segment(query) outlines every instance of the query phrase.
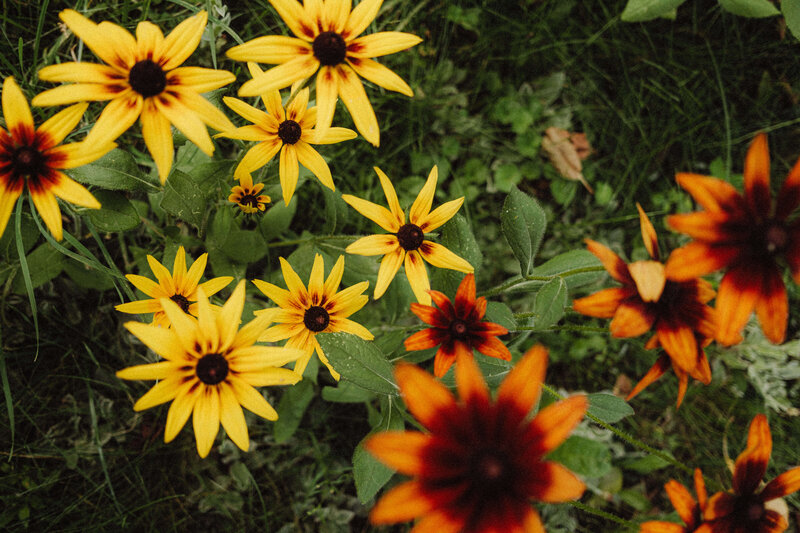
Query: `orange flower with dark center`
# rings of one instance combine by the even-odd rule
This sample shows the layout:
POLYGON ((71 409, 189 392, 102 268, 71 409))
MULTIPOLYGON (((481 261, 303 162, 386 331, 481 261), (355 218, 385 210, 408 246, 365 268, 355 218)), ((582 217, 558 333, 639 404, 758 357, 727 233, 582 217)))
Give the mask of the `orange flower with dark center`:
POLYGON ((409 351, 428 349, 440 345, 434 360, 434 375, 441 379, 456 360, 458 355, 473 357, 473 348, 485 355, 511 361, 511 355, 508 349, 495 337, 509 333, 507 329, 495 323, 483 321, 488 301, 483 297, 476 299, 476 288, 473 274, 467 274, 460 284, 455 297, 455 306, 443 293, 433 290, 428 291, 437 307, 415 303, 411 303, 411 311, 423 321, 433 327, 417 332, 405 340, 405 348, 409 351))
POLYGON ((740 194, 733 186, 717 178, 685 173, 677 173, 676 180, 703 207, 704 211, 670 216, 667 221, 673 229, 690 235, 695 241, 674 251, 666 265, 667 273, 671 279, 686 280, 724 268, 726 272, 720 284, 716 302, 717 318, 716 340, 726 346, 741 342, 741 331, 754 309, 765 335, 773 343, 783 343, 788 317, 788 303, 786 290, 778 263, 782 258, 788 263, 796 282, 800 280, 800 221, 787 221, 800 203, 800 159, 794 166, 773 203, 770 192, 770 164, 766 134, 759 134, 752 143, 745 158, 744 171, 744 193, 740 194))
POLYGON ((707 493, 701 470, 695 468, 694 475, 694 481, 697 500, 692 497, 687 488, 675 480, 671 480, 665 484, 665 489, 669 498, 678 514, 683 521, 685 526, 671 522, 659 521, 649 521, 641 524, 639 533, 693 533, 702 522, 702 514, 707 504, 707 493))
POLYGON ((429 432, 405 431, 387 431, 373 436, 365 444, 367 450, 391 467, 414 478, 395 487, 382 497, 371 511, 370 519, 373 524, 386 524, 406 521, 421 517, 413 531, 461 532, 465 533, 519 531, 545 532, 540 517, 528 501, 561 502, 580 498, 586 486, 562 465, 542 459, 545 455, 560 445, 583 417, 588 406, 586 396, 578 395, 547 406, 529 421, 527 415, 538 399, 547 364, 547 350, 537 345, 522 358, 500 385, 496 400, 491 401, 488 389, 473 358, 460 355, 455 373, 460 400, 456 400, 449 390, 429 374, 413 365, 401 363, 395 368, 395 376, 409 410, 429 432))
POLYGON ((573 301, 573 309, 579 313, 601 318, 613 318, 609 328, 614 337, 636 337, 653 328, 656 333, 644 346, 651 349, 661 345, 667 353, 660 357, 626 399, 631 399, 666 372, 671 364, 679 380, 678 408, 683 400, 690 375, 707 385, 711 380, 711 371, 702 346, 715 334, 714 310, 705 304, 715 296, 709 282, 698 278, 675 280, 665 271, 665 267, 659 260, 657 237, 654 229, 641 207, 637 203, 643 240, 652 260, 635 262, 627 264, 611 250, 600 243, 587 239, 587 249, 598 257, 613 279, 622 283, 622 287, 602 290, 592 295, 573 301))
POLYGON ((772 439, 766 415, 760 414, 751 421, 746 449, 740 454, 735 463, 733 478, 733 492, 718 492, 712 496, 703 512, 704 523, 696 529, 695 533, 779 533, 788 529, 788 522, 782 514, 770 508, 769 502, 797 491, 800 487, 800 467, 793 468, 773 479, 760 490, 758 488, 765 473, 772 449, 772 439))

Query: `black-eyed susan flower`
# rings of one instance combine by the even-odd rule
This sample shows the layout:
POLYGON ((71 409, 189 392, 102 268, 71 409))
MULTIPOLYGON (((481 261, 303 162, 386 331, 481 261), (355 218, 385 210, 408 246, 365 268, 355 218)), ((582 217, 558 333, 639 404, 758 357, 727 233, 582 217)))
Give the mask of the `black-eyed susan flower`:
POLYGON ((383 255, 374 292, 375 300, 382 296, 395 276, 401 265, 405 264, 405 273, 418 302, 427 305, 431 304, 429 280, 424 260, 434 266, 469 273, 475 272, 471 264, 443 246, 425 239, 425 234, 439 227, 453 217, 463 203, 463 197, 448 202, 431 211, 439 171, 434 165, 426 182, 411 207, 408 224, 391 181, 378 167, 374 167, 387 200, 389 209, 351 195, 342 195, 342 199, 364 216, 376 223, 390 233, 372 235, 360 238, 346 247, 346 252, 364 256, 383 255))
POLYGON ((319 136, 324 136, 332 122, 337 98, 341 97, 360 133, 375 146, 379 146, 379 129, 376 117, 359 76, 386 89, 413 97, 413 92, 406 82, 391 70, 372 59, 407 49, 421 42, 420 38, 411 34, 399 32, 380 32, 358 37, 370 25, 377 15, 383 0, 364 0, 351 10, 351 0, 307 0, 302 4, 295 0, 269 0, 272 5, 296 37, 280 36, 262 36, 230 49, 226 53, 231 59, 278 65, 244 84, 239 91, 239 96, 255 96, 286 87, 316 74, 316 100, 318 107, 317 128, 319 136))
POLYGON ((172 273, 151 255, 147 255, 147 260, 151 270, 156 277, 155 281, 141 275, 127 274, 126 278, 138 289, 151 298, 118 305, 114 308, 118 311, 133 314, 143 314, 154 313, 152 324, 165 327, 170 327, 170 320, 163 306, 164 299, 168 299, 177 305, 182 312, 198 317, 198 290, 202 289, 206 297, 216 294, 234 279, 228 275, 211 279, 201 284, 200 280, 203 275, 207 263, 208 253, 202 254, 187 271, 185 250, 181 245, 175 256, 172 273))
POLYGON ((316 338, 317 333, 338 332, 348 332, 366 340, 373 340, 373 336, 365 327, 347 318, 367 304, 368 297, 361 294, 369 287, 367 280, 338 291, 344 270, 344 257, 340 256, 327 277, 324 277, 324 261, 321 255, 316 254, 307 288, 285 258, 280 258, 282 271, 288 290, 260 280, 253 280, 254 284, 279 307, 255 312, 257 316, 268 316, 275 324, 265 331, 260 340, 270 342, 288 339, 285 346, 302 350, 305 354, 295 363, 294 371, 302 374, 315 350, 321 361, 337 381, 340 376, 329 362, 316 338))
POLYGON ((694 499, 688 489, 683 485, 675 480, 671 480, 665 484, 664 488, 674 508, 685 525, 683 526, 674 522, 652 521, 645 522, 640 525, 639 533, 693 533, 702 522, 702 516, 708 501, 705 483, 700 469, 694 469, 694 481, 697 500, 694 499))
POLYGON ((228 198, 228 201, 236 204, 240 210, 247 214, 257 213, 265 211, 265 204, 269 203, 272 199, 267 195, 263 195, 259 194, 264 187, 263 183, 253 184, 251 175, 249 173, 241 177, 239 183, 231 188, 231 193, 228 198))
POLYGON ((496 400, 492 401, 482 375, 473 358, 460 356, 455 371, 459 400, 432 376, 413 365, 402 363, 395 368, 395 377, 409 411, 428 431, 389 431, 376 434, 365 442, 366 449, 386 464, 412 479, 393 488, 380 499, 370 513, 372 524, 386 524, 419 519, 413 531, 448 533, 545 532, 541 520, 529 501, 563 502, 580 498, 586 487, 575 475, 560 464, 544 459, 545 455, 560 445, 583 417, 588 407, 587 397, 577 395, 548 406, 531 419, 527 416, 538 400, 547 362, 547 350, 537 345, 521 359, 500 385, 496 400))
POLYGON ((660 357, 629 395, 627 399, 632 398, 665 373, 671 365, 679 379, 678 408, 683 400, 690 375, 706 384, 710 383, 712 373, 703 349, 715 332, 714 311, 707 304, 715 295, 708 281, 697 278, 675 280, 666 273, 664 265, 658 261, 659 256, 656 232, 641 207, 637 203, 643 240, 652 260, 640 261, 627 264, 611 250, 600 243, 587 239, 587 249, 598 257, 612 278, 621 283, 622 287, 605 289, 586 297, 573 301, 573 309, 579 313, 601 318, 613 318, 609 328, 614 337, 636 337, 653 328, 656 332, 644 347, 650 349, 662 346, 666 353, 660 357))
POLYGON ((71 62, 43 67, 38 73, 40 80, 72 83, 42 92, 31 101, 39 107, 91 101, 109 101, 87 137, 86 142, 102 144, 116 139, 140 118, 144 141, 153 158, 163 184, 169 173, 174 158, 171 123, 205 153, 211 155, 215 150, 205 124, 221 131, 231 130, 233 126, 224 114, 199 94, 230 84, 235 78, 231 72, 198 67, 180 66, 197 48, 207 22, 207 13, 202 11, 180 23, 165 38, 158 26, 146 21, 138 23, 135 37, 122 27, 106 21, 96 24, 74 10, 66 9, 59 14, 60 19, 106 64, 71 62))
POLYGON ((510 361, 511 354, 504 344, 496 336, 507 334, 508 330, 499 324, 483 321, 487 305, 485 297, 476 298, 474 274, 467 274, 460 284, 456 293, 454 304, 441 292, 433 290, 428 291, 437 307, 429 306, 416 303, 411 303, 411 311, 421 319, 432 327, 415 333, 404 341, 406 350, 422 350, 439 346, 434 362, 434 375, 438 378, 443 377, 459 356, 472 357, 474 349, 485 355, 510 361))
POLYGON ((189 316, 171 300, 163 298, 161 304, 172 325, 170 329, 129 321, 124 326, 165 361, 128 367, 115 373, 119 378, 130 380, 160 380, 134 404, 134 410, 139 411, 171 401, 164 434, 165 442, 173 441, 191 414, 198 453, 202 458, 208 456, 221 424, 232 441, 241 449, 247 451, 249 447, 249 437, 242 407, 268 420, 276 420, 278 416, 275 410, 254 387, 294 384, 301 379, 300 375, 281 366, 296 359, 301 355, 300 351, 285 348, 253 345, 269 323, 268 317, 256 318, 239 329, 245 297, 245 282, 241 281, 218 314, 213 311, 202 288, 198 289, 198 319, 189 316))
POLYGON ((56 114, 36 128, 27 100, 12 76, 3 80, 2 105, 7 131, 0 128, 0 237, 4 232, 15 203, 26 187, 38 212, 55 238, 61 241, 63 232, 61 213, 56 197, 79 206, 96 209, 101 205, 87 189, 64 174, 60 170, 78 167, 98 159, 115 147, 114 143, 94 144, 76 143, 60 144, 79 122, 86 109, 86 104, 74 105, 56 114))
MULTIPOLYGON (((300 164, 309 169, 328 189, 335 190, 330 170, 324 159, 310 144, 332 144, 355 138, 357 134, 348 128, 330 127, 324 135, 318 136, 314 128, 317 118, 317 107, 308 108, 309 90, 303 89, 296 92, 291 102, 284 109, 278 89, 263 93, 262 99, 267 112, 262 111, 236 98, 224 97, 226 105, 253 124, 222 133, 215 136, 259 142, 249 149, 236 168, 234 176, 238 179, 266 165, 279 152, 279 175, 284 201, 288 205, 294 193, 298 180, 300 164)), ((260 71, 257 65, 249 62, 251 73, 256 77, 260 71)))
POLYGON ((732 492, 719 492, 710 497, 703 513, 704 523, 696 529, 694 533, 781 533, 789 527, 787 519, 778 511, 770 508, 770 502, 800 490, 800 467, 793 468, 776 477, 761 488, 761 483, 766 471, 772 449, 772 440, 767 417, 760 413, 752 420, 749 430, 746 449, 736 459, 733 477, 732 492))
POLYGON ((796 282, 800 282, 800 220, 789 218, 800 204, 800 158, 795 164, 782 186, 773 205, 770 188, 770 162, 766 134, 756 136, 749 148, 744 162, 744 190, 743 195, 725 181, 716 178, 685 173, 676 174, 677 182, 691 194, 704 211, 670 216, 666 221, 674 229, 689 235, 695 240, 673 252, 666 264, 667 273, 672 279, 685 280, 726 268, 716 299, 717 323, 716 340, 727 346, 741 341, 741 331, 754 309, 765 336, 773 343, 783 343, 788 317, 788 299, 779 261, 785 259, 796 282))

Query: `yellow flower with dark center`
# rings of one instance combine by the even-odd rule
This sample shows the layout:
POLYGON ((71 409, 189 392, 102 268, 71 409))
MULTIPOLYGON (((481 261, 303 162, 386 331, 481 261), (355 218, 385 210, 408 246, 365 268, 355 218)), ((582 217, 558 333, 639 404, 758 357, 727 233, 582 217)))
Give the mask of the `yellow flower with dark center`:
POLYGON ((183 21, 165 38, 158 26, 146 21, 138 23, 135 37, 122 27, 106 21, 97 24, 73 10, 67 9, 58 14, 60 18, 105 64, 70 62, 43 67, 38 74, 43 81, 76 82, 42 92, 31 101, 39 107, 90 101, 110 101, 85 139, 92 144, 113 141, 140 119, 144 141, 153 158, 163 184, 169 173, 173 158, 172 124, 209 156, 215 150, 205 124, 221 131, 232 129, 232 125, 225 115, 199 94, 230 84, 236 78, 231 72, 199 67, 179 67, 197 48, 207 22, 207 13, 203 11, 183 21))
POLYGON ((155 281, 141 275, 129 274, 125 276, 136 288, 152 298, 118 305, 114 308, 121 312, 135 314, 154 313, 152 324, 170 328, 170 319, 163 306, 164 299, 169 299, 184 312, 198 317, 198 290, 202 289, 206 297, 216 294, 234 279, 229 276, 217 277, 203 283, 199 283, 206 267, 208 254, 202 254, 187 271, 186 264, 186 256, 183 246, 180 246, 175 256, 172 273, 152 256, 147 254, 148 263, 157 280, 155 281))
POLYGON ((94 144, 78 143, 60 144, 79 122, 86 109, 86 103, 70 106, 47 120, 36 129, 28 102, 13 77, 7 77, 3 84, 2 105, 7 131, 0 128, 0 237, 4 232, 12 210, 23 189, 27 187, 36 208, 49 230, 58 241, 62 239, 62 218, 56 197, 83 207, 98 209, 101 205, 87 189, 64 174, 59 170, 74 168, 91 162, 101 157, 116 146, 112 143, 94 144))
MULTIPOLYGON (((265 165, 279 152, 279 173, 284 202, 288 205, 294 193, 298 180, 300 163, 308 169, 329 189, 335 190, 330 170, 324 159, 310 144, 332 144, 355 138, 357 134, 348 128, 330 127, 324 135, 318 136, 314 128, 317 118, 317 107, 308 108, 309 90, 303 89, 296 92, 291 102, 284 109, 279 90, 272 90, 260 95, 267 112, 262 111, 236 98, 224 97, 226 105, 253 124, 214 136, 260 142, 249 149, 236 168, 234 175, 238 180, 265 165)), ((248 63, 251 73, 255 78, 262 70, 253 63, 248 63)))
POLYGON ((267 195, 259 195, 264 186, 263 183, 253 184, 251 176, 248 174, 241 177, 239 184, 232 187, 227 201, 237 204, 243 213, 251 214, 265 211, 265 204, 270 202, 271 198, 267 195))
POLYGON ((241 406, 268 420, 277 420, 278 414, 254 387, 293 384, 301 379, 300 375, 281 366, 298 358, 303 353, 291 349, 253 345, 269 323, 268 317, 256 318, 239 329, 245 297, 245 282, 241 281, 219 313, 214 313, 202 288, 198 289, 198 320, 186 314, 172 301, 163 297, 161 304, 173 327, 169 329, 129 321, 125 327, 166 361, 129 367, 117 372, 117 377, 128 380, 160 380, 134 404, 134 410, 139 411, 172 401, 167 417, 164 437, 166 442, 173 440, 192 414, 198 455, 207 456, 217 435, 220 422, 233 442, 245 452, 249 447, 249 434, 241 406))
POLYGON ((244 84, 239 91, 239 96, 254 96, 285 87, 316 74, 316 99, 318 107, 318 134, 323 137, 331 123, 338 96, 344 102, 359 132, 373 145, 379 146, 379 129, 376 117, 359 76, 386 89, 413 97, 413 92, 406 82, 391 70, 372 59, 408 49, 423 40, 412 34, 400 32, 380 32, 358 37, 370 25, 377 15, 383 0, 364 0, 351 10, 351 0, 307 0, 302 4, 295 0, 269 0, 272 5, 296 37, 275 35, 258 37, 227 51, 228 58, 240 61, 251 61, 278 65, 244 84))
POLYGON ((364 281, 338 292, 344 269, 344 257, 340 256, 326 279, 324 275, 324 262, 322 256, 317 253, 312 268, 307 289, 289 263, 284 258, 280 258, 281 268, 288 290, 260 280, 254 280, 255 285, 279 307, 255 312, 256 315, 268 317, 277 324, 269 328, 259 340, 272 342, 288 339, 286 347, 301 349, 305 352, 294 367, 295 372, 302 374, 315 351, 337 381, 340 376, 329 363, 316 337, 317 333, 338 332, 352 333, 365 340, 373 340, 373 336, 365 327, 347 318, 367 304, 368 297, 361 294, 367 289, 369 282, 364 281))
POLYGON ((409 220, 406 224, 404 211, 400 207, 394 187, 389 179, 378 167, 374 167, 386 197, 389 209, 351 195, 342 195, 342 199, 363 215, 376 223, 390 233, 372 235, 360 238, 345 248, 347 253, 369 256, 384 255, 379 270, 374 293, 375 300, 382 296, 395 276, 401 265, 405 264, 406 275, 418 302, 425 305, 431 305, 431 298, 428 293, 430 286, 424 260, 436 267, 452 269, 465 273, 474 273, 470 263, 439 244, 426 240, 424 234, 438 228, 454 216, 463 203, 463 197, 448 202, 431 211, 439 171, 435 165, 409 211, 409 220))

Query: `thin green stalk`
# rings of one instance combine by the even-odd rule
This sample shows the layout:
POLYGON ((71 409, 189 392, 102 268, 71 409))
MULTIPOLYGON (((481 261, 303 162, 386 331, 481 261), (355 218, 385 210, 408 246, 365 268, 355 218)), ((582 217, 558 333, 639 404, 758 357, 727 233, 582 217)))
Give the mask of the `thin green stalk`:
POLYGON ((524 275, 517 276, 497 286, 482 292, 478 295, 489 297, 497 295, 512 289, 519 285, 533 281, 537 281, 546 282, 559 277, 563 278, 580 274, 594 272, 601 272, 605 270, 603 266, 595 266, 583 267, 570 270, 557 274, 548 276, 524 275))
POLYGON ((567 503, 578 509, 585 512, 614 522, 632 530, 639 531, 639 525, 615 515, 591 507, 577 501, 569 501, 567 503))
POLYGON ((596 333, 604 333, 609 331, 605 328, 589 326, 565 325, 563 326, 555 326, 547 328, 539 328, 535 326, 519 326, 510 331, 514 332, 525 331, 554 332, 552 331, 576 331, 596 333))
POLYGON ((36 348, 35 349, 34 361, 38 358, 40 339, 38 321, 38 315, 35 297, 33 291, 32 282, 22 239, 21 228, 21 215, 24 195, 20 195, 16 205, 15 220, 15 227, 16 247, 20 262, 20 266, 31 310, 34 326, 36 348))
POLYGON ((3 392, 10 424, 11 442, 10 449, 8 453, 9 462, 10 461, 14 450, 15 428, 14 417, 14 410, 10 387, 5 362, 5 354, 2 348, 2 337, 0 334, 0 377, 2 380, 3 392))

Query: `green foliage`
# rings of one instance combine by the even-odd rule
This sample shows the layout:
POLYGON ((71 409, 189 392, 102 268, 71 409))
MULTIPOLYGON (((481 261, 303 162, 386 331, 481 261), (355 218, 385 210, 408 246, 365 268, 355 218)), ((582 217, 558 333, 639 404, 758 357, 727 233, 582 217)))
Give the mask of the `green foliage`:
POLYGON ((341 375, 343 380, 347 380, 367 390, 386 395, 397 395, 397 388, 392 375, 392 366, 379 350, 369 341, 365 341, 351 334, 345 333, 331 333, 329 334, 320 334, 317 338, 325 353, 332 365, 341 375))
POLYGON ((534 199, 514 187, 506 197, 501 214, 501 227, 504 234, 515 255, 520 263, 521 270, 523 275, 529 275, 533 269, 534 260, 542 241, 547 224, 545 213, 534 199))

